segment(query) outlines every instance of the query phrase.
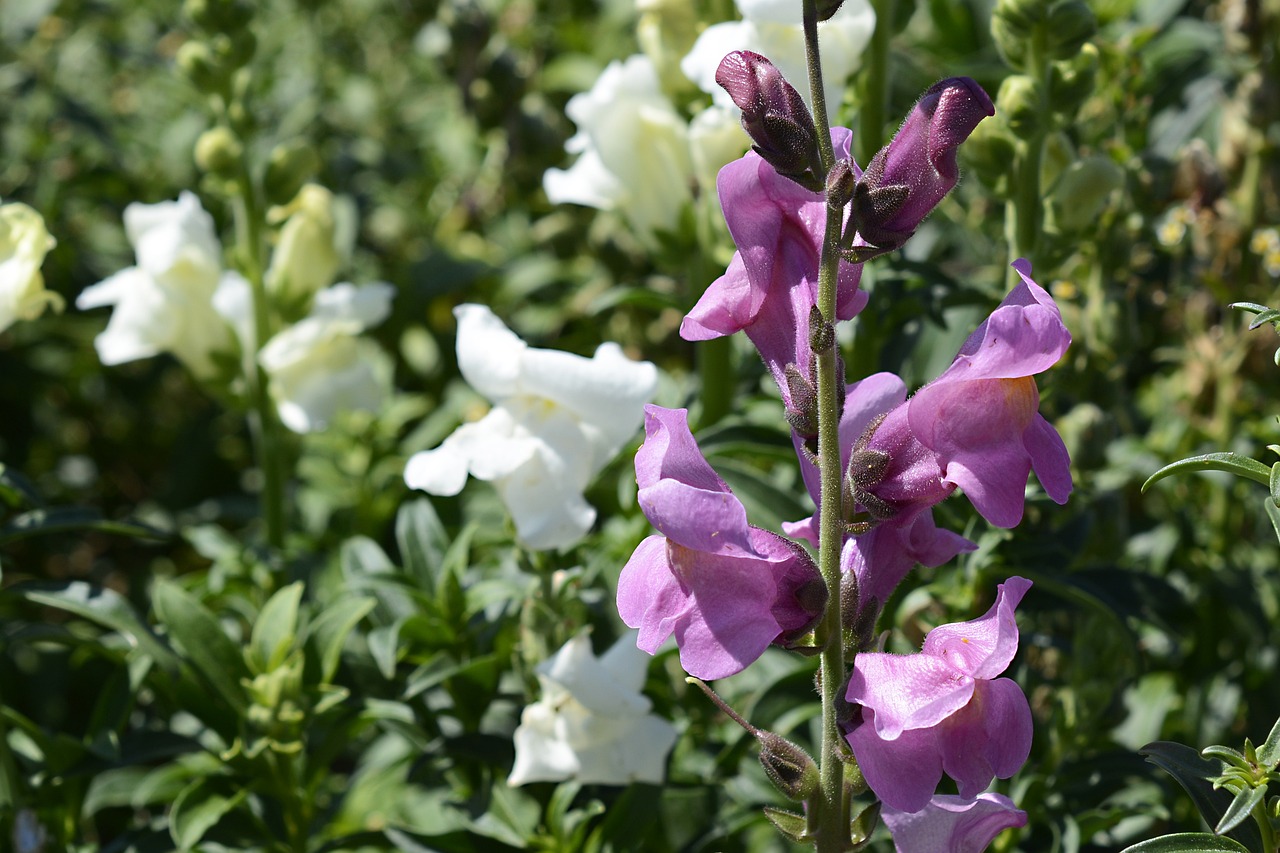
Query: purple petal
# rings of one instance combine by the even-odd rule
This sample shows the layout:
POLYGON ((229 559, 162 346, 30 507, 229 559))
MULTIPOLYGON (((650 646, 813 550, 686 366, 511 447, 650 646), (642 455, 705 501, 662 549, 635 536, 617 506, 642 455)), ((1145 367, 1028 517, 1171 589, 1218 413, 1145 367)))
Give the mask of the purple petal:
MULTIPOLYGON (((902 379, 895 374, 882 372, 867 377, 846 387, 846 398, 839 426, 839 443, 842 453, 842 470, 846 467, 853 445, 873 419, 888 412, 906 400, 906 386, 902 379)), ((811 497, 820 506, 820 481, 817 469, 800 450, 804 440, 792 434, 805 483, 811 497)))
POLYGON ((667 554, 667 539, 653 534, 642 541, 623 568, 618 582, 617 605, 620 617, 628 627, 638 629, 637 646, 651 654, 673 633, 676 622, 685 617, 693 605, 690 594, 671 569, 667 554))
POLYGON ((951 795, 936 795, 919 811, 907 813, 886 805, 881 812, 882 819, 893 836, 897 853, 982 853, 1000 832, 1006 829, 1026 826, 1027 813, 1018 809, 1008 797, 994 793, 984 793, 971 800, 951 795))
POLYGON ((1029 755, 1032 735, 1032 719, 1026 698, 1016 683, 1008 679, 979 682, 971 703, 935 730, 945 772, 957 782, 959 793, 965 797, 972 797, 986 789, 994 777, 1009 778, 1021 768, 1029 755))
POLYGON ((717 475, 702 455, 688 427, 687 409, 668 409, 648 403, 644 408, 646 438, 635 458, 638 485, 642 489, 655 484, 663 479, 673 479, 690 486, 707 491, 731 492, 728 485, 717 475))
POLYGON ((896 518, 882 523, 868 532, 852 537, 845 543, 841 559, 842 570, 855 572, 859 581, 860 598, 864 605, 873 600, 883 605, 895 588, 917 564, 936 568, 961 553, 976 550, 976 544, 953 532, 937 528, 930 509, 904 520, 896 518))
POLYGON ((884 740, 876 733, 875 712, 864 708, 864 721, 846 736, 861 771, 872 790, 885 805, 906 812, 917 812, 926 806, 942 777, 942 761, 933 729, 905 732, 895 740, 884 740))
POLYGON ((1031 463, 1037 476, 1049 497, 1059 504, 1065 504, 1073 488, 1070 470, 1070 457, 1062 439, 1055 429, 1038 413, 1023 435, 1024 445, 1031 459, 1031 463))
POLYGON ((974 691, 974 680, 942 658, 926 654, 904 655, 864 652, 856 657, 846 695, 847 700, 875 711, 876 734, 884 740, 896 740, 905 731, 934 727, 969 703, 974 691))
POLYGON ((996 600, 986 614, 972 621, 942 625, 929 632, 923 645, 922 654, 946 660, 954 669, 978 679, 991 679, 1003 672, 1009 665, 1017 651, 1019 636, 1014 610, 1032 585, 1030 581, 1015 575, 999 585, 996 600))

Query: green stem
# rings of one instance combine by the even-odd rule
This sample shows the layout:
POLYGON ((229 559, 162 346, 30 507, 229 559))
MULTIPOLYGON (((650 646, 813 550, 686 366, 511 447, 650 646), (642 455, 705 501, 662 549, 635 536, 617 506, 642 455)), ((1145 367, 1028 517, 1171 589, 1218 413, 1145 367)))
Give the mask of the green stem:
POLYGON ((263 476, 263 485, 260 497, 266 541, 271 548, 278 549, 284 545, 285 521, 283 449, 279 421, 269 394, 267 377, 257 362, 256 355, 271 335, 271 319, 264 278, 264 242, 262 232, 263 219, 252 179, 245 163, 240 172, 235 214, 237 241, 241 249, 245 276, 251 287, 253 302, 253 340, 247 343, 253 356, 252 366, 245 369, 252 407, 249 422, 258 464, 263 476))
MULTIPOLYGON (((846 675, 840 621, 841 477, 837 394, 843 392, 843 383, 836 370, 836 350, 834 344, 815 353, 819 422, 818 453, 820 465, 819 569, 828 590, 827 605, 816 633, 820 648, 820 678, 823 714, 821 748, 819 754, 820 791, 809 803, 809 826, 818 853, 838 853, 849 845, 849 819, 845 808, 844 773, 837 716, 846 675)), ((818 45, 816 0, 804 0, 804 27, 815 122, 825 175, 834 162, 822 83, 818 45)), ((828 208, 819 271, 818 307, 825 322, 834 324, 836 317, 837 266, 839 258, 834 249, 840 236, 841 211, 828 208)))
MULTIPOLYGON (((1015 176, 1017 183, 1007 207, 1010 256, 1010 262, 1019 258, 1035 259, 1042 222, 1042 201, 1041 172, 1045 142, 1053 122, 1053 108, 1049 101, 1051 68, 1046 49, 1047 36, 1042 27, 1036 29, 1028 46, 1027 71, 1036 81, 1038 94, 1036 130, 1028 138, 1019 141, 1016 150, 1015 176)), ((1010 282, 1016 281, 1016 273, 1009 269, 1010 282)))
POLYGON ((889 93, 888 63, 896 0, 871 0, 877 21, 871 39, 863 56, 863 69, 860 82, 860 102, 858 120, 858 139, 857 162, 867 165, 884 144, 884 130, 887 118, 889 93))
POLYGON ((1259 828, 1263 844, 1263 849, 1269 853, 1280 853, 1280 849, 1277 845, 1277 840, 1270 820, 1267 813, 1266 803, 1265 799, 1254 806, 1251 813, 1259 828))

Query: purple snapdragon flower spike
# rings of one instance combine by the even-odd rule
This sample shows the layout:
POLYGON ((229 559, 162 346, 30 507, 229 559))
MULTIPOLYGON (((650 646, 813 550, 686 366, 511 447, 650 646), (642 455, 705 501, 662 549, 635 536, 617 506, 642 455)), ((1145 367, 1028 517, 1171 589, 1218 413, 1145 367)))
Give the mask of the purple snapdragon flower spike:
POLYGON ((902 514, 912 507, 932 506, 959 486, 983 517, 998 527, 1015 527, 1022 519, 1027 474, 1034 469, 1047 494, 1057 503, 1065 503, 1072 489, 1068 452, 1059 435, 1038 412, 1039 396, 1034 377, 1058 362, 1072 339, 1051 296, 1030 278, 1031 265, 1022 258, 1013 264, 1022 281, 964 343, 949 369, 891 412, 867 440, 865 449, 887 453, 890 461, 880 481, 866 490, 902 514))
POLYGON ((622 570, 616 597, 620 616, 629 627, 639 628, 638 647, 651 653, 674 634, 684 669, 698 678, 717 679, 738 673, 761 655, 770 642, 786 642, 808 632, 820 617, 827 597, 818 569, 801 545, 747 523, 745 509, 702 456, 690 432, 686 412, 649 405, 645 408, 646 439, 635 459, 641 509, 661 533, 643 540, 622 570))
POLYGON ((880 816, 892 834, 897 853, 937 853, 942 850, 951 853, 983 853, 998 834, 1009 828, 1020 828, 1027 824, 1027 812, 1018 809, 1008 797, 995 793, 983 793, 970 800, 951 795, 935 795, 922 810, 910 813, 884 806, 880 816))
POLYGON ((973 621, 939 626, 928 634, 921 652, 912 656, 865 652, 857 656, 846 695, 848 701, 862 706, 862 720, 846 736, 868 784, 886 805, 903 812, 916 812, 926 807, 944 771, 957 782, 961 797, 974 798, 996 777, 1009 778, 1025 763, 1031 747, 1032 720, 1028 702, 1015 681, 997 677, 1012 661, 1020 639, 1013 612, 1032 582, 1015 576, 999 586, 996 601, 987 614, 973 621))
POLYGON ((895 248, 902 245, 928 214, 957 183, 959 175, 956 152, 981 120, 994 114, 995 109, 987 93, 971 78, 959 77, 940 81, 924 93, 889 145, 879 151, 864 171, 854 198, 854 219, 863 238, 874 247, 895 248))
MULTIPOLYGON (((722 168, 716 181, 727 225, 738 249, 724 275, 712 283, 684 320, 679 334, 687 341, 707 340, 745 331, 759 351, 781 389, 785 404, 792 409, 791 393, 784 374, 788 364, 796 364, 802 376, 811 377, 810 312, 817 302, 818 270, 826 218, 826 204, 822 193, 809 191, 781 175, 757 153, 751 152, 722 168)), ((841 261, 838 270, 836 315, 839 320, 851 319, 866 305, 867 295, 857 289, 862 266, 841 261)), ((831 135, 837 158, 849 158, 850 130, 833 127, 831 135)))
POLYGON ((742 112, 742 125, 753 143, 753 149, 780 174, 807 184, 812 191, 818 189, 821 166, 814 121, 803 98, 768 59, 752 51, 741 50, 728 53, 717 68, 715 79, 742 112))

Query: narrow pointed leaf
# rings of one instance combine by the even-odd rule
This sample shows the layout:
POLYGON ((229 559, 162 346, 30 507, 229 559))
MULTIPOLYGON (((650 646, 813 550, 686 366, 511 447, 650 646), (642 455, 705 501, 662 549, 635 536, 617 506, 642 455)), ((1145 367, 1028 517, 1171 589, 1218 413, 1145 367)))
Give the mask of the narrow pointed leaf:
POLYGON ((252 630, 251 645, 261 664, 269 670, 279 663, 293 644, 296 634, 299 608, 303 591, 303 583, 296 582, 280 589, 268 600, 259 613, 252 630))
POLYGON ((154 633, 145 623, 125 597, 110 589, 97 587, 81 581, 74 581, 60 585, 22 585, 13 587, 10 591, 31 602, 65 611, 115 631, 127 638, 143 652, 167 668, 175 669, 179 658, 154 633))
POLYGON ((404 504, 397 513, 395 533, 403 565, 408 574, 417 579, 422 589, 431 591, 435 589, 436 577, 449 545, 448 536, 429 500, 424 498, 404 504))
POLYGON ((1256 754, 1259 761, 1266 769, 1273 769, 1280 764, 1280 719, 1278 719, 1264 742, 1257 748, 1256 754))
POLYGON ((367 596, 355 597, 348 596, 335 601, 310 623, 307 640, 312 646, 320 664, 321 673, 320 683, 331 683, 338 666, 343 646, 349 633, 376 605, 376 599, 367 596))
POLYGON ((193 596, 174 583, 162 580, 156 582, 153 594, 156 616, 185 652, 186 657, 214 690, 236 710, 243 713, 247 706, 247 701, 241 681, 251 677, 238 645, 229 638, 217 618, 193 596))
POLYGON ((1235 796, 1223 817, 1215 827, 1214 832, 1219 835, 1224 835, 1239 825, 1250 816, 1255 806, 1264 800, 1268 789, 1265 784, 1257 788, 1249 787, 1242 790, 1235 796))
POLYGON ((803 843, 807 838, 807 820, 804 815, 766 806, 763 810, 766 817, 780 832, 792 841, 803 843))
POLYGON ((1254 459, 1232 451, 1213 453, 1187 458, 1163 467, 1149 477, 1142 487, 1144 492, 1153 484, 1173 474, 1202 471, 1222 471, 1253 480, 1269 487, 1271 483, 1271 468, 1254 459))
MULTIPOLYGON (((1158 741, 1147 745, 1139 751, 1152 763, 1168 772, 1186 791, 1207 824, 1216 826, 1231 807, 1233 796, 1228 790, 1213 787, 1213 780, 1221 776, 1223 769, 1223 762, 1204 758, 1196 750, 1182 744, 1158 741)), ((1258 828, 1252 822, 1240 823, 1229 834, 1252 850, 1262 850, 1262 842, 1258 828)), ((1206 848, 1211 850, 1232 848, 1206 848)))
POLYGON ((1121 853, 1249 853, 1248 848, 1231 839, 1204 833, 1181 833, 1148 840, 1124 849, 1121 853))

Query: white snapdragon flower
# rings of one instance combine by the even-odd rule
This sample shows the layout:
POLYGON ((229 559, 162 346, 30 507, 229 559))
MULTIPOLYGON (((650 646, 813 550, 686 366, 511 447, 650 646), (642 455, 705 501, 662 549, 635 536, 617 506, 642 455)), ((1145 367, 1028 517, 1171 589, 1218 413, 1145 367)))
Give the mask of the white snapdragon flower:
POLYGON ((636 649, 634 632, 624 636, 598 660, 593 654, 588 634, 584 632, 572 639, 537 670, 543 694, 537 702, 526 707, 514 735, 516 757, 507 783, 513 786, 539 781, 577 780, 581 783, 623 785, 633 782, 661 783, 664 779, 666 756, 676 739, 676 731, 668 721, 649 713, 651 702, 641 693, 650 656, 636 649))
MULTIPOLYGON (((812 107, 802 23, 802 5, 792 0, 735 0, 743 20, 714 24, 703 31, 681 63, 681 68, 687 77, 719 103, 730 105, 730 96, 715 82, 715 73, 725 55, 736 50, 751 50, 768 58, 812 107)), ((841 103, 843 90, 874 30, 876 15, 867 0, 847 0, 829 20, 819 24, 823 49, 822 54, 823 83, 829 113, 841 103)))
POLYGON ((34 320, 50 306, 59 311, 64 303, 60 295, 46 290, 40 268, 48 251, 57 243, 49 234, 40 214, 25 204, 11 203, 0 206, 0 333, 19 320, 34 320))
POLYGON ((687 124, 661 90, 659 76, 648 56, 634 55, 622 62, 610 62, 590 91, 574 95, 566 106, 567 115, 574 121, 579 131, 567 141, 565 149, 579 158, 568 170, 550 169, 544 174, 543 187, 552 203, 573 203, 619 212, 644 238, 656 231, 676 229, 682 208, 692 200, 690 181, 693 176, 687 124))
POLYGON ((653 364, 629 360, 615 343, 603 343, 591 359, 563 352, 528 347, 485 306, 466 303, 454 309, 458 319, 457 350, 459 366, 465 380, 495 405, 482 420, 461 426, 436 449, 413 455, 405 469, 406 484, 437 495, 457 495, 469 475, 492 482, 513 517, 520 540, 531 549, 550 549, 571 545, 588 532, 597 515, 582 495, 591 479, 612 459, 643 422, 643 405, 656 390, 657 372, 653 364))
POLYGON ((305 433, 323 429, 339 411, 351 410, 376 411, 391 393, 391 367, 386 355, 374 341, 360 337, 360 333, 386 319, 395 287, 381 282, 358 287, 349 283, 338 284, 316 293, 311 315, 273 336, 258 354, 258 361, 269 379, 269 391, 276 404, 282 423, 294 432, 305 433))
POLYGON ((212 354, 234 349, 233 331, 212 308, 213 294, 221 284, 243 280, 237 273, 222 270, 220 246, 215 235, 213 221, 194 194, 184 191, 176 201, 153 204, 130 204, 124 211, 125 232, 137 255, 137 264, 83 290, 75 303, 80 309, 115 306, 106 329, 94 341, 102 363, 113 365, 170 352, 200 378, 213 372, 212 354))
POLYGON ((289 204, 271 209, 267 218, 273 223, 284 222, 264 280, 268 290, 288 303, 296 303, 312 296, 331 283, 341 263, 337 237, 336 199, 328 189, 316 184, 305 184, 289 204))

